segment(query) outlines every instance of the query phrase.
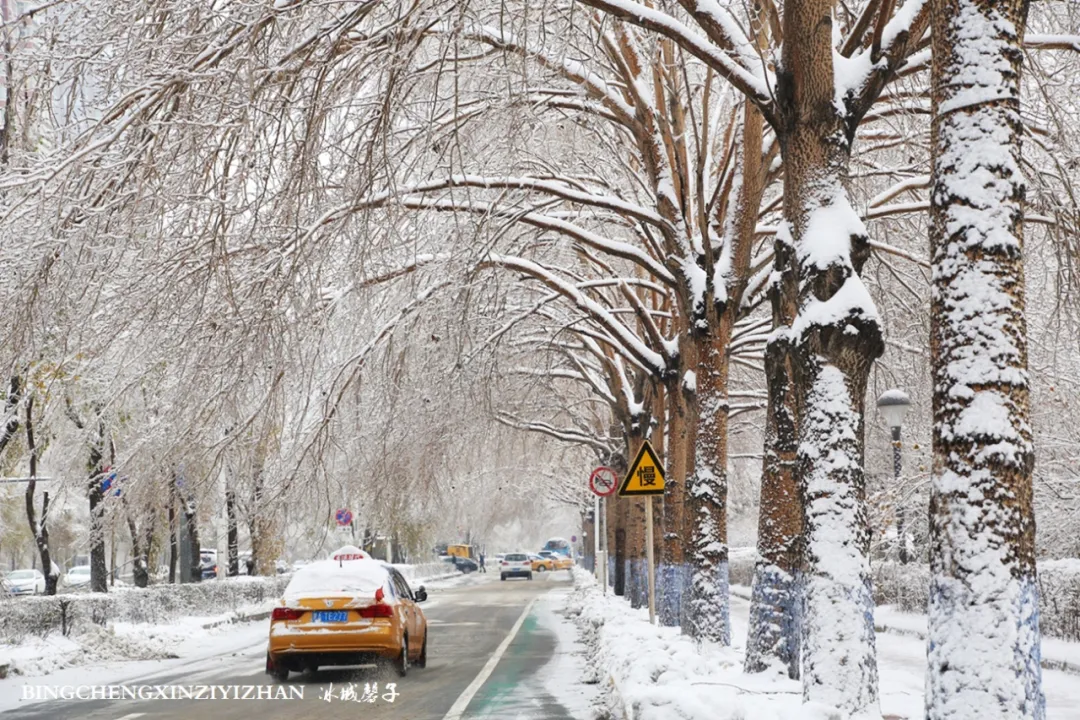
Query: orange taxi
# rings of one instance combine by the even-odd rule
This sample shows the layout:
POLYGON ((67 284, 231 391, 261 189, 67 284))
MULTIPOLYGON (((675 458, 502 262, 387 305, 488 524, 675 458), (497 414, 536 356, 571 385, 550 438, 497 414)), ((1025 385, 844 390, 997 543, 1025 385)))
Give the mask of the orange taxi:
POLYGON ((328 560, 314 562, 297 569, 277 606, 272 611, 265 671, 279 680, 286 680, 290 672, 315 671, 321 666, 331 666, 392 663, 399 675, 405 676, 410 666, 425 667, 427 659, 427 621, 418 604, 428 597, 423 585, 413 592, 397 569, 350 545, 334 552, 328 560))
POLYGON ((534 553, 529 553, 528 556, 531 562, 532 571, 536 572, 555 571, 555 563, 553 559, 549 557, 545 557, 534 553))
POLYGON ((569 569, 574 564, 572 559, 555 552, 547 551, 540 551, 537 556, 547 562, 547 570, 551 571, 569 569))

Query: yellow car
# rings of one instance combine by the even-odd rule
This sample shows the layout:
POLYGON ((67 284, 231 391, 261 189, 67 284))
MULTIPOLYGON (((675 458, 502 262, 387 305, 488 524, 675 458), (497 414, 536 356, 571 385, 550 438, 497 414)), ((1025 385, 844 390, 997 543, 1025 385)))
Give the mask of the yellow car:
POLYGON ((569 569, 574 564, 572 559, 555 552, 547 551, 541 551, 538 556, 551 562, 551 566, 547 569, 552 570, 560 570, 569 569))
POLYGON ((405 676, 410 666, 425 667, 427 659, 427 620, 418 605, 428 597, 422 585, 414 593, 399 572, 391 566, 376 560, 357 548, 347 547, 333 553, 331 559, 305 565, 296 571, 271 617, 266 672, 283 682, 291 672, 314 671, 324 665, 393 664, 399 675, 405 676))
POLYGON ((533 572, 538 572, 555 571, 555 561, 551 558, 529 553, 529 559, 530 559, 533 572))

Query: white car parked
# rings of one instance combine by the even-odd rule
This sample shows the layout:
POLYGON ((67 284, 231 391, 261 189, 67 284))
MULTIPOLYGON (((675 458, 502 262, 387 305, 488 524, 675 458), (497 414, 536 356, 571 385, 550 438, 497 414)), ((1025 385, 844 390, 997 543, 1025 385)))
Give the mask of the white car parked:
POLYGON ((11 595, 34 595, 45 593, 46 583, 45 576, 37 569, 20 569, 8 573, 5 578, 10 589, 11 595))
POLYGON ((71 588, 89 585, 91 578, 90 565, 83 566, 77 566, 70 569, 63 579, 63 586, 71 588))

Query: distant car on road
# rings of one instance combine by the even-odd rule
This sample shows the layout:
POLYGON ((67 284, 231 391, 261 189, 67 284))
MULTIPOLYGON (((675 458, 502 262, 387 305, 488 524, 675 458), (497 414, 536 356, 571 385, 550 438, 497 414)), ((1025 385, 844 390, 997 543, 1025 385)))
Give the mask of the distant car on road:
POLYGON ((468 573, 477 571, 480 568, 477 562, 469 558, 455 557, 453 560, 456 568, 463 573, 467 574, 468 573))
POLYGON ((552 561, 554 570, 559 570, 568 569, 573 566, 574 562, 571 558, 551 551, 541 550, 538 554, 544 558, 552 561))
POLYGON ((528 556, 533 571, 538 572, 547 572, 555 570, 555 562, 552 558, 533 553, 529 553, 528 556))
POLYGON ((200 551, 200 563, 201 577, 203 580, 219 577, 219 569, 217 561, 217 549, 203 548, 200 551))
POLYGON ((27 595, 35 595, 44 593, 46 584, 45 577, 38 569, 21 569, 12 571, 6 574, 5 579, 9 587, 11 594, 16 596, 27 595))
POLYGON ((70 568, 68 572, 64 575, 62 584, 68 588, 79 588, 89 585, 91 578, 90 565, 83 565, 70 568))
POLYGON ((533 564, 528 554, 524 553, 509 553, 500 561, 499 565, 501 580, 504 581, 509 577, 525 577, 532 581, 533 569, 533 564))

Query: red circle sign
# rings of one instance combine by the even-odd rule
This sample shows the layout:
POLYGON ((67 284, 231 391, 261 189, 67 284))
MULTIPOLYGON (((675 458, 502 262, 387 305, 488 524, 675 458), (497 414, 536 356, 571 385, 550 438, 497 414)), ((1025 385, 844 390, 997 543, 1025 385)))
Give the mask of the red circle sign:
POLYGON ((618 477, 614 470, 608 467, 601 466, 596 468, 589 477, 589 488, 595 494, 601 497, 606 497, 615 493, 618 486, 618 477))

